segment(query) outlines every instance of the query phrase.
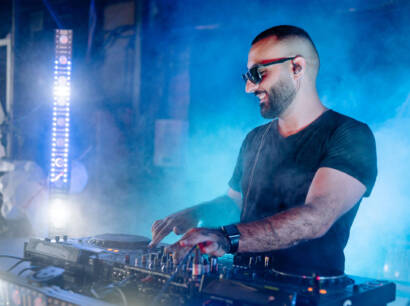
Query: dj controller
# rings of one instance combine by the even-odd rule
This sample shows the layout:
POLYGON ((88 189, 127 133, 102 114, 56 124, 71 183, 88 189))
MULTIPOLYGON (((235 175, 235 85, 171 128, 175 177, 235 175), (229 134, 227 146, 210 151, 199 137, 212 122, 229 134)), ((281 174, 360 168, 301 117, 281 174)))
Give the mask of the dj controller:
POLYGON ((395 283, 385 281, 359 278, 345 275, 329 276, 312 275, 308 276, 293 275, 274 270, 269 265, 269 258, 250 258, 248 266, 237 266, 231 258, 223 258, 209 257, 200 253, 198 248, 193 247, 183 261, 176 263, 172 255, 164 250, 164 245, 154 248, 148 248, 149 239, 141 236, 117 234, 106 234, 97 236, 75 239, 57 236, 53 239, 42 239, 32 238, 24 245, 24 257, 32 264, 22 276, 11 275, 4 272, 0 273, 0 305, 28 305, 32 306, 59 305, 190 305, 330 305, 385 305, 395 299, 395 283))

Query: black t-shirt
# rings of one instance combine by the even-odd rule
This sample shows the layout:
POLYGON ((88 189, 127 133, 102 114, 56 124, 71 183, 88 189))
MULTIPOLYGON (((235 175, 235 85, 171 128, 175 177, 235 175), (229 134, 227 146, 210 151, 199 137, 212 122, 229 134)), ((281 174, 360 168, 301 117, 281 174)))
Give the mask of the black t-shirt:
MULTIPOLYGON (((376 154, 374 137, 369 127, 365 124, 329 109, 304 129, 295 134, 286 137, 280 136, 277 120, 256 128, 249 133, 243 142, 234 172, 229 184, 231 188, 242 193, 244 202, 241 215, 241 222, 249 222, 267 217, 296 206, 304 204, 307 193, 316 172, 320 167, 327 167, 339 170, 355 178, 366 186, 365 196, 370 196, 377 175, 376 154)), ((325 235, 319 238, 300 243, 293 247, 264 254, 273 257, 273 267, 281 271, 301 274, 314 273, 325 275, 341 274, 344 270, 344 256, 343 252, 349 236, 350 228, 359 206, 360 201, 354 207, 338 219, 325 235)))

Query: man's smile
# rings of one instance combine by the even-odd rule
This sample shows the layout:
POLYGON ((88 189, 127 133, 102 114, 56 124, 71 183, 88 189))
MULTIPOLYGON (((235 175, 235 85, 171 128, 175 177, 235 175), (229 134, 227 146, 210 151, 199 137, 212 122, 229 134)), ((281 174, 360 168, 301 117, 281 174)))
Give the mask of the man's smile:
POLYGON ((255 91, 255 96, 260 100, 260 104, 262 104, 268 101, 268 96, 266 92, 258 91, 256 93, 255 91))

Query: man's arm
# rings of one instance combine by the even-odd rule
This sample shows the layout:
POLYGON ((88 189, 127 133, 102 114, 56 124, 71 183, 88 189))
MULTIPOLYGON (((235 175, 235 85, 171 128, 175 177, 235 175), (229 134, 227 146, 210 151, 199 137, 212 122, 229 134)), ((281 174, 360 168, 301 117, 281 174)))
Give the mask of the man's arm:
POLYGON ((163 219, 154 222, 152 228, 152 240, 149 246, 155 246, 172 231, 178 235, 183 234, 188 230, 198 225, 199 221, 206 226, 216 226, 215 222, 217 222, 219 217, 223 217, 226 219, 232 219, 236 212, 238 212, 242 204, 242 198, 240 193, 229 187, 227 194, 219 197, 207 202, 202 203, 175 213, 163 219))
POLYGON ((238 206, 239 210, 242 210, 242 197, 241 193, 231 188, 229 188, 227 194, 236 204, 238 206))
MULTIPOLYGON (((337 219, 353 207, 360 199, 366 190, 365 186, 355 178, 343 172, 330 168, 320 168, 316 173, 306 197, 305 204, 257 221, 236 225, 241 235, 238 252, 262 252, 291 247, 302 241, 321 237, 327 232, 337 219)), ((201 243, 204 252, 219 256, 226 250, 226 242, 216 229, 212 230, 206 229, 192 229, 184 235, 179 242, 179 246, 188 247, 201 243)))
POLYGON ((315 175, 306 197, 305 204, 257 221, 238 225, 241 235, 238 252, 261 252, 287 248, 295 245, 302 241, 318 238, 324 235, 337 220, 341 216, 353 207, 360 200, 367 188, 356 179, 345 173, 331 168, 320 168, 315 175))

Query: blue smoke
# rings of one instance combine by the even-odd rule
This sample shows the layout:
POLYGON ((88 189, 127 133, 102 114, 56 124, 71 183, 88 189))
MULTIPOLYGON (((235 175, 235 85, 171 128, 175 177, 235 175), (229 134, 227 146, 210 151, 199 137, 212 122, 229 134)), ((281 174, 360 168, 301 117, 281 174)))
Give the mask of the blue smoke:
MULTIPOLYGON (((124 216, 129 222, 131 231, 149 236, 152 222, 180 209, 212 198, 226 191, 242 140, 252 128, 265 122, 259 115, 258 104, 254 97, 245 94, 240 74, 245 70, 250 42, 261 31, 274 25, 291 24, 302 27, 310 34, 318 49, 322 61, 317 84, 320 97, 326 106, 369 124, 375 134, 377 144, 379 175, 371 197, 363 200, 351 232, 351 237, 346 250, 347 273, 409 280, 409 273, 396 276, 385 270, 386 263, 398 271, 408 271, 408 262, 401 263, 396 254, 408 254, 409 234, 409 208, 410 192, 408 186, 410 179, 409 146, 410 114, 408 66, 410 62, 410 28, 407 20, 410 10, 409 1, 331 1, 229 1, 163 1, 151 1, 143 18, 143 63, 148 62, 143 73, 141 113, 152 111, 162 119, 179 119, 189 122, 189 135, 183 169, 164 169, 158 180, 151 179, 154 186, 146 189, 144 195, 138 195, 138 216, 124 216), (180 80, 176 87, 174 75, 185 69, 189 71, 189 78, 180 80), (182 92, 188 96, 189 110, 183 109, 177 95, 182 92)), ((171 237, 166 241, 173 241, 177 237, 171 237)))
MULTIPOLYGON (((399 254, 409 240, 408 204, 410 197, 408 186, 410 176, 408 131, 410 127, 408 64, 410 60, 409 27, 405 20, 410 10, 410 6, 403 2, 387 3, 378 0, 370 4, 366 1, 349 1, 336 5, 327 4, 323 1, 302 2, 256 1, 217 2, 203 3, 182 1, 172 7, 170 21, 175 43, 190 50, 190 108, 189 119, 190 129, 189 148, 180 186, 185 192, 175 191, 180 202, 167 205, 168 213, 226 192, 228 181, 232 173, 241 142, 249 130, 262 123, 255 98, 245 94, 240 74, 245 70, 249 45, 252 38, 262 30, 277 24, 294 24, 308 30, 317 46, 321 59, 321 68, 318 79, 318 91, 326 106, 365 122, 370 125, 375 134, 377 144, 379 165, 379 176, 371 197, 363 201, 352 230, 350 241, 346 249, 346 267, 348 273, 381 277, 394 277, 383 270, 387 261, 392 260, 389 249, 394 247, 399 254)), ((398 266, 398 270, 405 268, 398 266)))

